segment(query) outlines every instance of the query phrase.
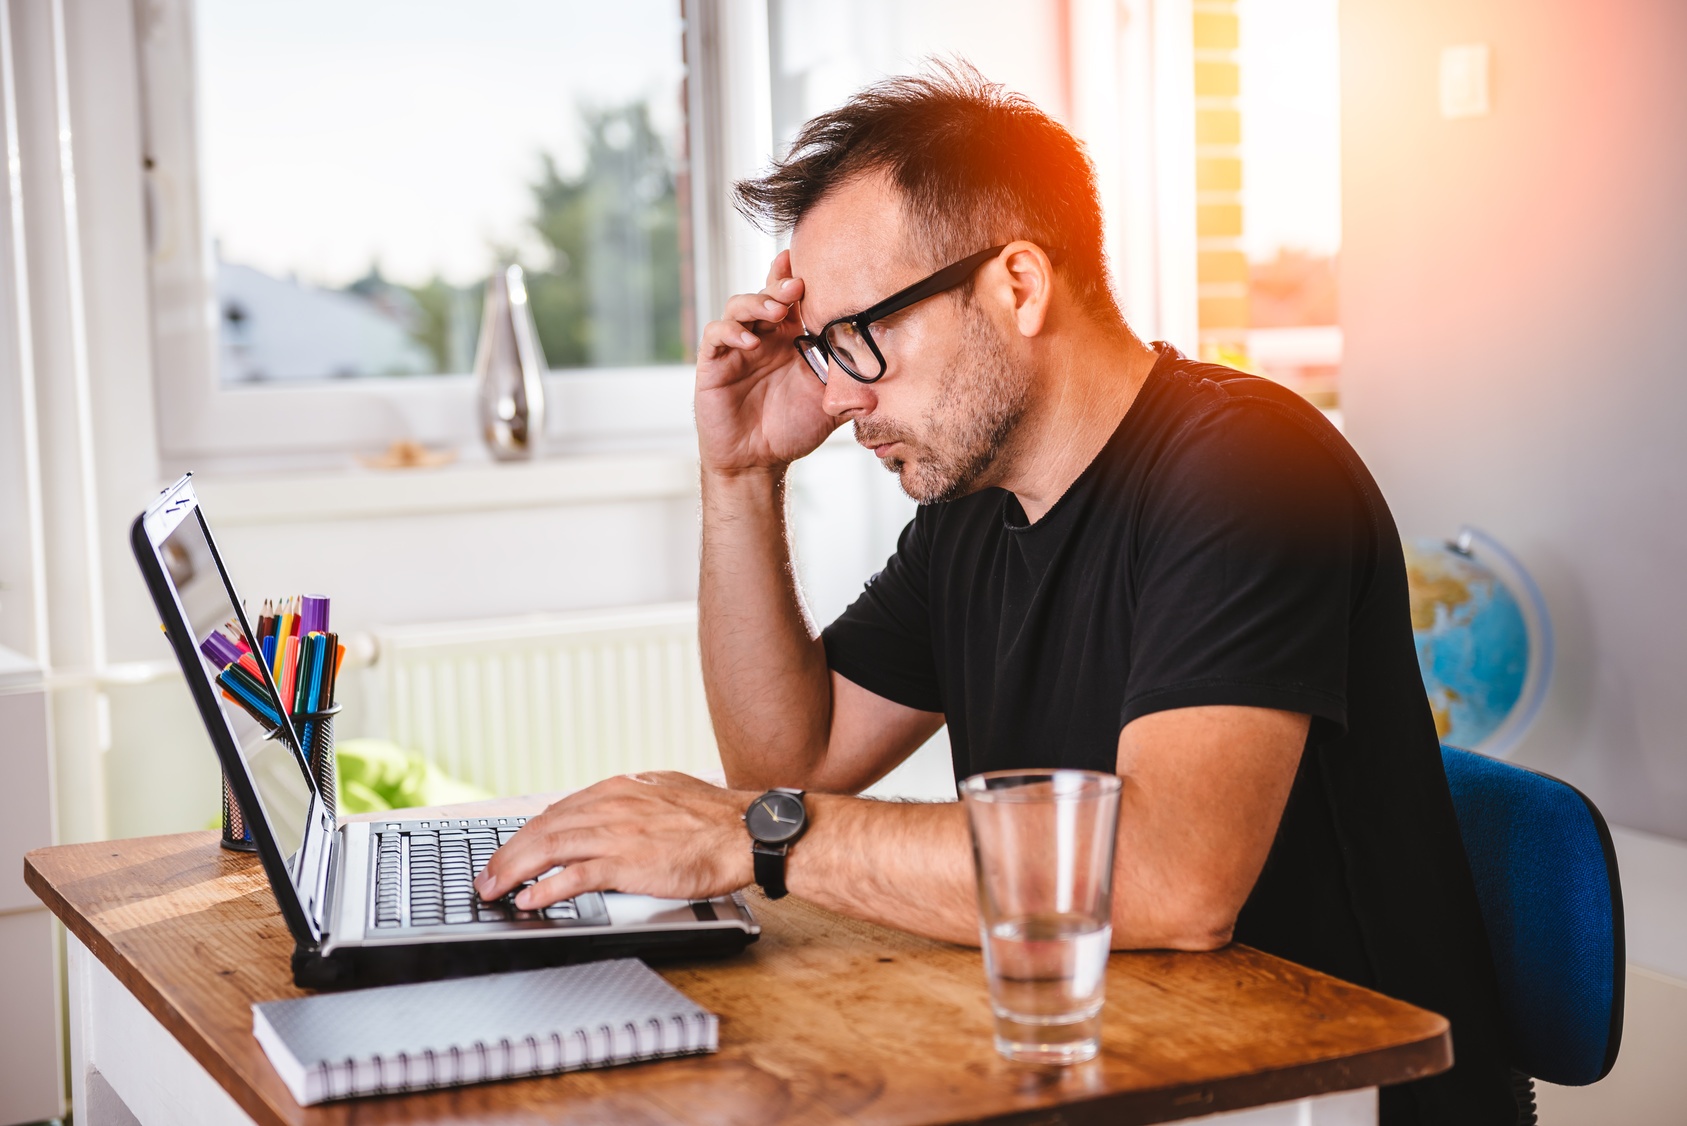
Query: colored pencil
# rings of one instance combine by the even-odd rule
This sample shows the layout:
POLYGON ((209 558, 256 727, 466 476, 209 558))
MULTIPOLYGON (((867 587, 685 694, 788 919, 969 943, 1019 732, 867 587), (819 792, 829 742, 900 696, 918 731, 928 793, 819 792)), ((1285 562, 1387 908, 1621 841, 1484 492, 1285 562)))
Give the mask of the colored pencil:
POLYGON ((300 658, 299 683, 297 687, 297 693, 302 711, 315 712, 310 693, 310 683, 315 674, 313 670, 319 657, 314 651, 314 647, 310 635, 303 635, 299 638, 300 658))
POLYGON ((282 676, 277 685, 281 700, 290 714, 295 710, 293 704, 299 671, 300 651, 299 639, 295 637, 283 638, 282 676))
POLYGON ((328 684, 325 694, 326 706, 332 706, 336 696, 338 674, 345 655, 346 647, 338 642, 337 634, 329 633, 327 647, 332 658, 328 663, 328 684))
POLYGON ((249 652, 250 649, 241 630, 236 622, 232 621, 223 626, 222 632, 229 640, 238 652, 249 652))
POLYGON ((328 634, 319 632, 315 636, 316 659, 314 663, 312 679, 312 706, 314 711, 321 711, 330 704, 329 687, 331 674, 329 669, 332 637, 328 634))
POLYGON ((329 632, 329 600, 327 596, 317 595, 303 595, 300 600, 301 631, 305 633, 316 632, 329 632))
MULTIPOLYGON (((321 633, 315 633, 304 637, 304 664, 301 671, 300 696, 300 713, 313 718, 318 710, 315 687, 319 678, 322 661, 321 644, 321 633)), ((315 751, 315 737, 318 720, 308 717, 303 723, 299 733, 305 756, 314 772, 318 764, 312 761, 315 751)))
POLYGON ((272 730, 281 727, 282 723, 279 715, 264 697, 268 694, 241 677, 248 675, 237 666, 231 666, 218 676, 218 682, 227 690, 233 693, 243 708, 256 719, 265 724, 272 730))
POLYGON ((221 667, 233 663, 239 659, 240 653, 227 636, 219 631, 211 631, 200 645, 200 650, 211 662, 214 666, 221 667))

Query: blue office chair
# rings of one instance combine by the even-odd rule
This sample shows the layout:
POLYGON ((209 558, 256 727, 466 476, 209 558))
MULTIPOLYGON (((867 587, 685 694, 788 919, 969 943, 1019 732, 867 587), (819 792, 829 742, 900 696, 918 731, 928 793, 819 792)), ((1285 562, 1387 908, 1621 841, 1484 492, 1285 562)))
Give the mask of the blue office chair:
POLYGON ((1534 1123, 1533 1078, 1564 1085, 1587 1085, 1604 1077, 1616 1061, 1622 1032, 1625 962, 1622 902, 1617 865, 1608 826, 1594 804, 1574 787, 1550 776, 1469 751, 1443 746, 1442 755, 1498 978, 1503 1013, 1510 1035, 1521 1122, 1534 1123))

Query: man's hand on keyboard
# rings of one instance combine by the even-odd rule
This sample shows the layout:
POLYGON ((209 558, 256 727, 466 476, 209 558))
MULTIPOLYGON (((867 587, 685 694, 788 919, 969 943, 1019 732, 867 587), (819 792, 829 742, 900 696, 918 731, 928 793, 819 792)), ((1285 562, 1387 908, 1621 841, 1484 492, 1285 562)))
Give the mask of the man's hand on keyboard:
POLYGON ((740 819, 755 794, 725 789, 677 772, 656 772, 608 779, 559 801, 534 818, 494 854, 474 883, 481 899, 492 900, 560 865, 559 871, 518 892, 515 905, 530 911, 591 891, 613 890, 677 899, 700 899, 726 893, 750 883, 753 877, 749 841, 740 819))

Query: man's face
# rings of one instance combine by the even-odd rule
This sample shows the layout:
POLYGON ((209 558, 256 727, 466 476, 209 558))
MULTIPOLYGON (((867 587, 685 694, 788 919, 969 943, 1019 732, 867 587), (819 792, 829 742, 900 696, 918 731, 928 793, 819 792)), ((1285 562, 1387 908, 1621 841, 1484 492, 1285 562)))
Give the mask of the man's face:
MULTIPOLYGON (((833 364, 823 401, 828 412, 853 423, 857 441, 871 449, 886 468, 898 474, 903 491, 920 503, 951 499, 990 484, 1006 441, 1025 411, 1031 374, 1010 357, 1002 331, 982 304, 958 290, 926 300, 874 324, 871 330, 887 364, 883 378, 872 384, 859 383, 833 364)), ((883 178, 874 176, 855 179, 839 187, 806 215, 791 236, 791 267, 806 285, 800 311, 807 331, 816 332, 835 317, 857 313, 947 263, 933 262, 917 235, 907 235, 899 193, 883 178)))

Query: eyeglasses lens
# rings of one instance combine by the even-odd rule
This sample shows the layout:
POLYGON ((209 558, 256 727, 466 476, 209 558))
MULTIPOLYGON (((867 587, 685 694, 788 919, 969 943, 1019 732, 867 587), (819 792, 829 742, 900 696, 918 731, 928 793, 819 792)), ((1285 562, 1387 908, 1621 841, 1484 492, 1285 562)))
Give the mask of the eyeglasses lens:
POLYGON ((852 375, 860 379, 870 380, 877 379, 882 373, 882 366, 876 353, 862 334, 851 322, 842 321, 830 325, 826 331, 826 343, 841 365, 852 375))
POLYGON ((805 337, 798 341, 799 350, 810 367, 822 384, 827 383, 828 373, 828 361, 824 351, 812 338, 805 337))

